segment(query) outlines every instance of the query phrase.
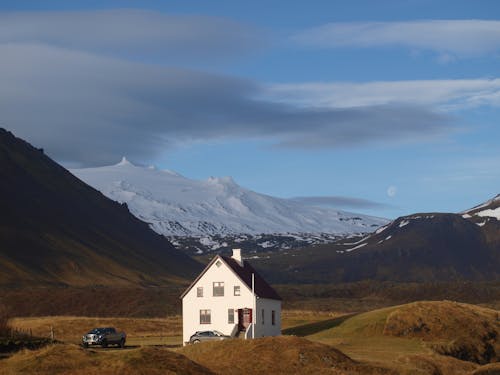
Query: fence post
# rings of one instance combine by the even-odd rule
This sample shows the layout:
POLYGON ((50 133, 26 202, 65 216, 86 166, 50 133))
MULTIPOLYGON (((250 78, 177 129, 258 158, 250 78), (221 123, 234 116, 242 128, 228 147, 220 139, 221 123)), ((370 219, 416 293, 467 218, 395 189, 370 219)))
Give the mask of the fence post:
POLYGON ((51 326, 50 329, 50 334, 51 340, 54 340, 54 333, 53 326, 51 326))

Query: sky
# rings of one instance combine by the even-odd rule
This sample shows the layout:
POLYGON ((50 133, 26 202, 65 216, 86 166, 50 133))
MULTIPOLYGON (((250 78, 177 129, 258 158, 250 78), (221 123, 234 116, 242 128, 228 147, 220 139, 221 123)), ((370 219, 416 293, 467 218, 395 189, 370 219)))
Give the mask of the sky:
POLYGON ((500 193, 500 9, 499 1, 356 0, 348 1, 117 1, 5 1, 0 1, 0 125, 37 146, 67 168, 116 164, 124 156, 136 164, 171 169, 189 178, 204 179, 213 176, 231 176, 238 184, 260 193, 389 218, 419 212, 461 212, 500 193))

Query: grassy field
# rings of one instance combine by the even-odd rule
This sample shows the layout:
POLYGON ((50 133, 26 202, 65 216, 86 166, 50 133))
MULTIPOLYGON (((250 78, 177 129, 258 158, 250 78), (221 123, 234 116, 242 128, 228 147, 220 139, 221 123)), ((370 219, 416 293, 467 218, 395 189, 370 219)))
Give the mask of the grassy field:
POLYGON ((434 302, 418 302, 379 309, 363 313, 323 312, 300 310, 285 310, 282 315, 283 337, 228 341, 181 347, 181 317, 177 315, 160 318, 120 318, 60 317, 14 318, 11 324, 37 335, 46 335, 53 326, 56 338, 65 342, 52 349, 46 348, 31 352, 24 351, 0 361, 0 375, 21 373, 34 374, 96 373, 91 364, 110 364, 112 368, 125 374, 148 373, 174 373, 182 366, 187 366, 184 373, 257 374, 263 373, 290 374, 301 373, 356 374, 453 375, 488 374, 499 368, 493 363, 499 360, 500 320, 498 310, 448 301, 434 302), (86 351, 76 347, 82 334, 95 326, 114 326, 128 333, 128 350, 94 348, 86 351), (71 363, 77 364, 79 373, 68 370, 71 363), (62 353, 67 356, 59 362, 55 359, 62 353), (159 361, 160 367, 151 365, 152 360, 159 361), (144 371, 135 362, 144 364, 144 371), (72 363, 65 359, 74 357, 72 363))

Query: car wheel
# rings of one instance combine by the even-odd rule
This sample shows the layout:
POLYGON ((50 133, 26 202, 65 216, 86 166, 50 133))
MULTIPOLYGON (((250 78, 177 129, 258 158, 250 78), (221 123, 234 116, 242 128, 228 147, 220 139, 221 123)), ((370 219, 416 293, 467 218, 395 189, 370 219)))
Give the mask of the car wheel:
POLYGON ((200 342, 200 340, 197 340, 197 339, 193 341, 193 344, 199 344, 200 342))
POLYGON ((124 348, 125 346, 125 341, 123 338, 121 339, 119 344, 120 348, 124 348))
POLYGON ((103 341, 101 345, 103 348, 107 348, 108 344, 107 340, 103 340, 103 341))
POLYGON ((85 348, 88 348, 89 346, 89 344, 85 342, 86 343, 84 343, 81 345, 85 348))

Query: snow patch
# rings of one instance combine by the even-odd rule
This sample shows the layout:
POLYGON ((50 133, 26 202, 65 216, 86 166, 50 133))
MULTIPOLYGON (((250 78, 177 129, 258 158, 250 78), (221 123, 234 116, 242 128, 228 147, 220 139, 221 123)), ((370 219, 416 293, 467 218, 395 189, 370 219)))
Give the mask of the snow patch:
POLYGON ((399 225, 399 228, 401 228, 409 224, 411 222, 407 220, 402 220, 399 225))
POLYGON ((350 252, 357 249, 361 248, 367 245, 367 243, 363 243, 355 247, 349 249, 343 250, 346 252, 350 252))
POLYGON ((482 217, 490 217, 495 218, 498 220, 500 220, 500 207, 498 207, 494 209, 489 209, 478 212, 475 215, 482 217))

